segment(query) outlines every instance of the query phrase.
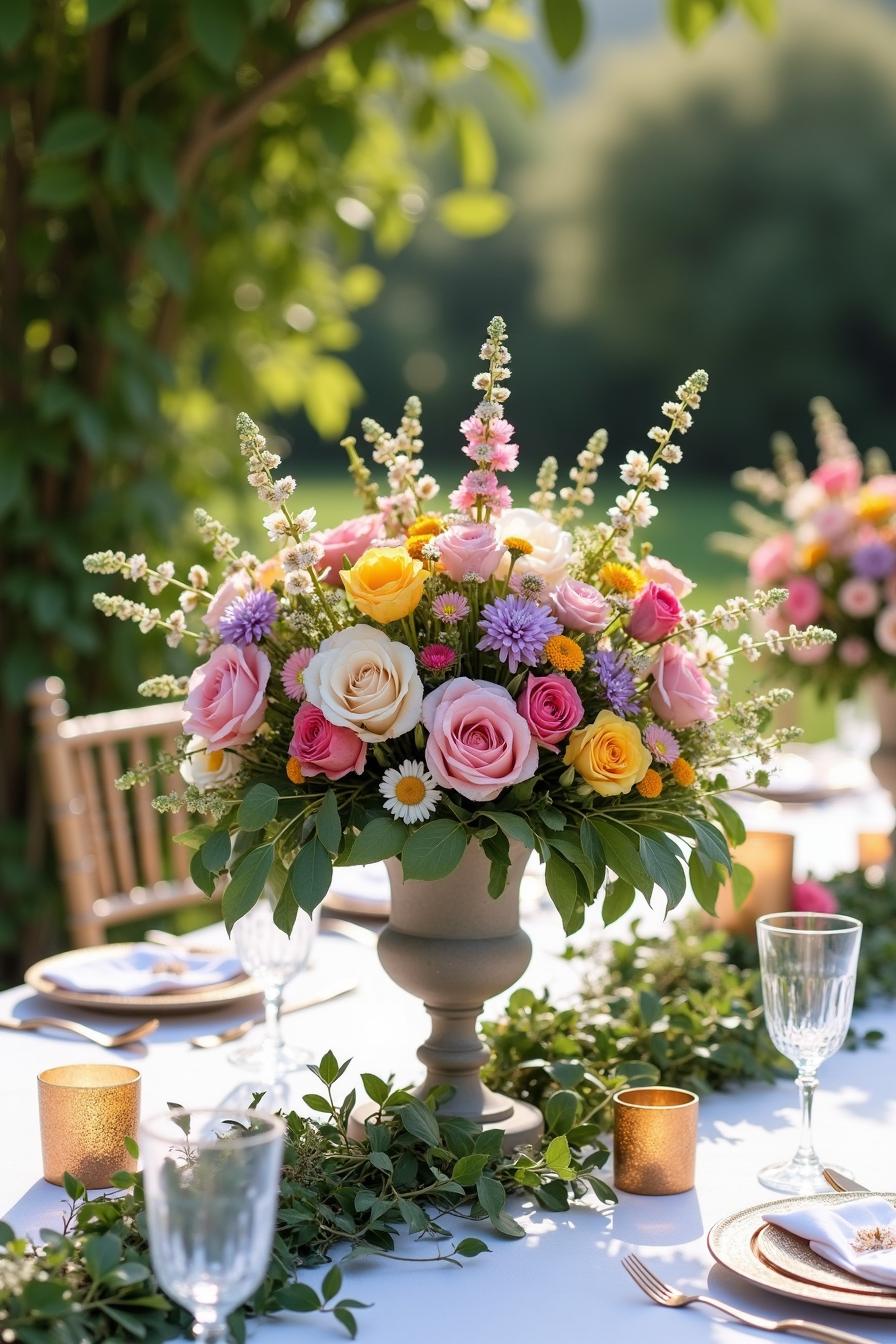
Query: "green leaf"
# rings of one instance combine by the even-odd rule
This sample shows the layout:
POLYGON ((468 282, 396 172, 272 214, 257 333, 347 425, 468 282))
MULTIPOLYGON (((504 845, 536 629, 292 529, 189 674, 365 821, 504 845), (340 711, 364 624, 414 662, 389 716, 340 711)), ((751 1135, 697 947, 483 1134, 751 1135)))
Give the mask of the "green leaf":
POLYGON ((557 1135, 549 1144, 544 1155, 544 1162, 557 1174, 565 1177, 571 1174, 571 1157, 569 1143, 565 1135, 557 1135))
POLYGON ((289 872, 289 880, 292 893, 300 908, 310 915, 325 898, 332 882, 333 867, 331 857, 316 837, 304 844, 291 866, 289 872))
POLYGON ((684 897, 687 887, 682 858, 678 849, 661 831, 644 828, 639 836, 639 856, 647 872, 668 897, 668 910, 676 907, 684 897))
POLYGON ((582 0, 541 0, 542 16, 550 44, 556 56, 563 62, 569 61, 581 47, 585 33, 585 12, 582 0))
POLYGON ((203 843, 199 852, 203 864, 210 873, 218 873, 226 867, 231 855, 231 839, 228 830, 217 830, 203 843))
POLYGON ((276 1302, 282 1309, 302 1313, 317 1312, 321 1306, 321 1300, 317 1293, 306 1283, 292 1283, 278 1290, 276 1294, 276 1302))
POLYGON ((493 141, 485 120, 473 106, 459 108, 455 117, 455 133, 463 183, 466 188, 489 188, 494 181, 497 169, 497 157, 493 141))
POLYGON ((430 1219, 423 1208, 409 1200, 401 1198, 398 1202, 399 1213, 409 1230, 415 1234, 423 1232, 430 1227, 430 1219))
POLYGON ((145 254, 148 261, 160 274, 174 292, 180 296, 186 295, 190 288, 192 265, 189 255, 178 238, 173 233, 158 233, 146 243, 145 254))
POLYGON ((710 914, 714 916, 716 900, 720 884, 720 871, 714 864, 708 871, 701 860, 698 853, 695 849, 690 855, 688 867, 691 888, 696 899, 702 908, 710 914))
POLYGON ((93 28, 105 23, 116 16, 131 4, 133 0, 87 0, 87 28, 93 28))
POLYGON ((325 795, 320 807, 315 817, 316 833, 322 845, 333 855, 338 854, 342 841, 342 827, 335 792, 330 788, 325 795))
POLYGON ((84 1262, 88 1273, 95 1282, 102 1279, 121 1261, 122 1243, 117 1236, 107 1232, 97 1236, 92 1236, 87 1239, 84 1250, 84 1262))
POLYGON ((369 1153, 368 1158, 371 1165, 389 1175, 393 1173, 393 1163, 387 1152, 374 1150, 369 1153))
POLYGON ((483 1175, 478 1180, 476 1184, 477 1197, 491 1220, 494 1221, 503 1211, 506 1200, 505 1192, 501 1183, 492 1177, 483 1175))
POLYGON ((497 810, 485 810, 478 814, 486 817, 495 823, 504 834, 509 841, 516 841, 529 851, 534 848, 535 840, 532 830, 524 818, 513 813, 497 810))
POLYGON ((551 849, 545 868, 545 879, 548 892, 561 917, 565 932, 571 931, 578 902, 578 887, 575 871, 568 861, 551 849))
POLYGON ((639 994, 639 1009, 643 1025, 649 1028, 663 1016, 663 1009, 660 997, 653 990, 642 990, 639 994))
POLYGON ((277 790, 268 784, 258 783, 250 788, 241 802, 237 815, 238 826, 246 830, 260 830, 276 817, 279 803, 279 795, 277 790))
POLYGON ((137 1143, 133 1138, 126 1136, 124 1139, 124 1146, 129 1155, 136 1161, 139 1157, 139 1147, 137 1143))
POLYGON ((351 865, 363 865, 377 862, 399 854, 410 833, 408 828, 404 823, 388 817, 376 818, 363 827, 353 843, 348 860, 351 865))
POLYGON ((216 877, 214 873, 210 872, 206 866, 202 856, 201 850, 197 850, 191 857, 190 866, 190 876, 196 887, 208 897, 213 896, 216 886, 216 877))
POLYGON ((512 199, 501 193, 485 190, 457 190, 443 195, 436 203, 436 213, 441 223, 450 233, 463 238, 484 237, 498 232, 507 224, 512 212, 512 199))
POLYGON ((289 882, 285 881, 277 898, 273 913, 273 921, 276 926, 289 937, 292 933, 298 914, 299 908, 289 882))
POLYGON ((357 1323, 354 1316, 351 1311, 341 1305, 337 1305, 333 1310, 333 1314, 335 1318, 343 1327, 352 1339, 355 1339, 357 1335, 357 1323))
POLYGON ((744 843, 746 836, 746 828, 740 815, 732 806, 717 796, 712 801, 712 805, 721 823, 730 844, 736 847, 744 843))
POLYGON ((137 176, 141 191, 153 206, 164 216, 172 215, 177 208, 179 197, 179 188, 173 163, 164 153, 154 147, 147 146, 139 151, 136 162, 137 176))
POLYGON ((0 47, 6 53, 11 53, 19 44, 26 35, 30 27, 32 19, 32 0, 2 0, 0 7, 0 47))
POLYGON ((639 837, 636 831, 602 817, 594 817, 590 823, 598 833, 607 865, 617 876, 628 882, 648 897, 652 894, 655 883, 641 861, 639 850, 639 837))
POLYGON ((397 1112, 405 1129, 416 1138, 430 1146, 438 1145, 440 1141, 440 1134, 437 1120, 432 1110, 417 1098, 412 1098, 411 1101, 397 1108, 397 1112))
POLYGON ((337 1264, 333 1265, 324 1277, 321 1287, 321 1292, 325 1301, 329 1301, 338 1294, 341 1289, 343 1280, 342 1273, 337 1264))
POLYGON ((63 1175, 63 1186, 67 1195, 71 1200, 76 1201, 83 1199, 86 1192, 83 1183, 67 1171, 63 1175))
POLYGON ((698 852, 705 867, 712 864, 721 864, 730 874, 732 867, 732 860, 728 845, 723 835, 715 825, 697 818, 691 818, 691 823, 697 840, 698 852))
POLYGON ((579 1107, 579 1099, 575 1092, 568 1090, 559 1090, 549 1095, 545 1108, 545 1119, 548 1129, 556 1135, 566 1135, 575 1123, 579 1107))
POLYGON ((213 832, 214 828, 206 823, 178 833, 172 837, 174 842, 194 850, 200 848, 213 832))
POLYGON ((488 1153, 471 1153, 459 1158, 452 1169, 451 1178, 464 1186, 474 1186, 483 1172, 489 1161, 488 1153))
POLYGON ((602 908, 602 918, 604 925, 610 925, 620 918, 626 913, 633 903, 635 896, 635 889, 632 884, 622 879, 618 879, 607 887, 602 908))
POLYGON ((464 1258, 473 1258, 483 1253, 491 1253, 491 1248, 478 1238, 465 1238, 456 1244, 453 1250, 453 1254, 458 1255, 464 1258))
POLYGON ((455 869, 463 856, 466 846, 466 834, 462 823, 448 819, 440 819, 425 823, 409 835, 402 851, 402 866, 405 879, 436 880, 447 875, 455 869))
POLYGON ((246 30, 244 11, 240 0, 188 0, 187 13, 187 23, 188 29, 200 52, 215 69, 224 74, 233 70, 239 56, 246 30))
POLYGON ((380 1106, 385 1102, 389 1095, 390 1089, 388 1083, 372 1073, 364 1072, 361 1076, 362 1083, 368 1097, 380 1106))
POLYGON ((90 152, 102 143, 107 133, 108 123, 105 117, 90 109, 84 108, 64 112, 52 120, 45 133, 40 145, 40 152, 43 156, 61 158, 76 156, 90 152))
POLYGON ((39 163, 33 175, 28 192, 28 199, 32 204, 60 210, 72 208, 82 203, 87 199, 90 189, 90 180, 82 165, 63 161, 45 161, 39 163))
POLYGON ((668 20, 673 30, 689 44, 696 43, 714 24, 724 8, 726 0, 665 0, 668 20))
POLYGON ((777 26, 778 14, 777 0, 739 0, 741 7, 752 21, 764 34, 771 34, 777 26))
POLYGON ((749 896, 754 884, 754 875, 745 865, 735 862, 732 868, 731 883, 733 903, 736 910, 740 909, 749 896))
POLYGON ((255 905, 263 890, 274 860, 274 847, 271 842, 249 852, 241 859, 232 872, 223 894, 222 912, 227 932, 231 932, 235 923, 255 905))

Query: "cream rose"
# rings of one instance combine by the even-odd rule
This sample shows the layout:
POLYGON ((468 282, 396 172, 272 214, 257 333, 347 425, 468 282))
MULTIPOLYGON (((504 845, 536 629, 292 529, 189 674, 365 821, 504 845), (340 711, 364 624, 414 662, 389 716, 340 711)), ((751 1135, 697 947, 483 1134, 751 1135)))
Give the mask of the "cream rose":
POLYGON ((241 760, 234 752, 210 748, 205 738, 195 735, 187 743, 186 758, 180 763, 180 773, 185 781, 202 790, 218 787, 236 775, 241 767, 241 760))
MULTIPOLYGON (((527 508, 514 508, 503 513, 496 521, 495 526, 498 539, 502 541, 509 537, 519 537, 532 544, 532 553, 519 558, 514 567, 514 576, 529 572, 539 575, 550 589, 556 587, 568 574, 572 553, 572 538, 568 532, 535 510, 527 508)), ((503 577, 510 562, 508 557, 503 560, 498 572, 503 577)))
POLYGON ((406 646, 391 640, 382 630, 361 624, 337 632, 323 641, 304 673, 304 686, 308 701, 319 708, 329 723, 353 730, 363 741, 374 742, 397 737, 412 730, 419 722, 423 691, 413 652, 406 646))

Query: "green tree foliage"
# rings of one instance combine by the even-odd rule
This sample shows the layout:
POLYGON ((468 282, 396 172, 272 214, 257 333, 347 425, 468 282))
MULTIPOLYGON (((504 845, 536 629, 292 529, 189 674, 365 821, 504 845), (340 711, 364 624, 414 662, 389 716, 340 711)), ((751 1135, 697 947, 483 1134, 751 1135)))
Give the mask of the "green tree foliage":
POLYGON ((696 53, 684 53, 666 41, 613 56, 542 130, 546 142, 565 145, 564 154, 533 165, 515 194, 528 217, 539 275, 539 313, 557 326, 569 359, 565 384, 575 388, 596 367, 599 403, 611 430, 632 390, 654 394, 684 367, 707 366, 715 390, 688 461, 722 474, 765 455, 769 433, 783 427, 804 441, 805 407, 813 394, 831 397, 860 442, 891 442, 893 354, 896 343, 896 225, 891 186, 896 170, 896 20, 880 6, 795 0, 785 7, 774 42, 749 41, 736 25, 713 34, 696 53))

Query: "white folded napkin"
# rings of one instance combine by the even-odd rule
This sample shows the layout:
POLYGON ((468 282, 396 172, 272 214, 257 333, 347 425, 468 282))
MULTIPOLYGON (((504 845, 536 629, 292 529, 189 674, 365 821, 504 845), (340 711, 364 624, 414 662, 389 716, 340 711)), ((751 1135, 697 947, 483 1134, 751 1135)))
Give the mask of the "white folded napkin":
POLYGON ((765 1220, 809 1242, 811 1249, 827 1261, 868 1281, 896 1289, 896 1245, 879 1249, 863 1249, 876 1241, 875 1229, 881 1229, 885 1242, 889 1233, 896 1240, 896 1209, 886 1199, 871 1197, 834 1206, 811 1205, 789 1212, 763 1214, 765 1220))
POLYGON ((108 956, 92 956, 70 961, 45 970, 45 977, 61 988, 80 992, 115 995, 148 995, 176 990, 199 989, 231 980, 241 972, 240 961, 228 953, 220 955, 182 951, 181 949, 139 944, 129 951, 116 953, 114 946, 110 946, 108 956))

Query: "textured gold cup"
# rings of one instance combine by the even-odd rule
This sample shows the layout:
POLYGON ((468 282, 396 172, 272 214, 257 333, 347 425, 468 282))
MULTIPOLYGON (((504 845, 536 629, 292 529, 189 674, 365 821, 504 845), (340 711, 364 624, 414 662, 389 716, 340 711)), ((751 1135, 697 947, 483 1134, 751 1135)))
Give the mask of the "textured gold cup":
POLYGON ((117 1171, 136 1171, 136 1162, 127 1151, 124 1141, 138 1133, 140 1101, 140 1073, 127 1066, 100 1064, 74 1064, 47 1069, 38 1075, 38 1092, 44 1177, 50 1183, 62 1186, 64 1173, 68 1171, 90 1189, 106 1188, 117 1171))
POLYGON ((755 939, 757 918, 767 914, 783 913, 790 910, 793 902, 792 890, 793 878, 794 838, 792 834, 767 831, 749 831, 743 843, 733 851, 733 859, 747 868, 753 875, 753 885, 744 903, 736 909, 730 881, 720 888, 716 905, 716 919, 723 929, 730 933, 755 939))
POLYGON ((624 1192, 645 1195, 666 1195, 686 1192, 694 1187, 699 1100, 697 1094, 683 1089, 657 1086, 625 1089, 614 1097, 614 1185, 624 1192))

